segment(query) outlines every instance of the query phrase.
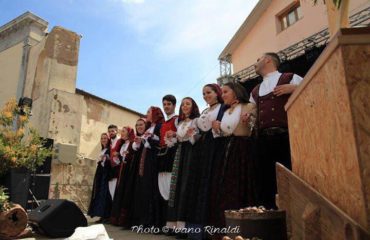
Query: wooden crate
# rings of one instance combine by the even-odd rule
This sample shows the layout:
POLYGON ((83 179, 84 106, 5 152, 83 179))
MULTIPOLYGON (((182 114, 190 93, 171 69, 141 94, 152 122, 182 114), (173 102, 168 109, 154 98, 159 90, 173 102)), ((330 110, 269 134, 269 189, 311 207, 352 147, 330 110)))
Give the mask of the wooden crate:
POLYGON ((293 172, 364 228, 370 231, 370 28, 358 28, 354 29, 342 29, 331 41, 305 77, 303 82, 290 98, 286 106, 289 125, 293 172))
POLYGON ((308 184, 282 165, 277 164, 277 178, 279 197, 279 208, 285 210, 287 215, 287 221, 288 235, 294 240, 298 239, 309 240, 365 240, 370 239, 369 233, 345 213, 314 189, 308 184))

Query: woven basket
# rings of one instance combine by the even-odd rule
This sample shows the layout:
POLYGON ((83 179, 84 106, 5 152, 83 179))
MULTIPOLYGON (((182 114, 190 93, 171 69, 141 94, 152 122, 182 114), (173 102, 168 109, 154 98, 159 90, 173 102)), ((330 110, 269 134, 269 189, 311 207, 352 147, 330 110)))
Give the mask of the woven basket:
POLYGON ((248 238, 257 237, 266 240, 272 239, 273 240, 287 240, 287 235, 286 222, 285 211, 280 210, 272 211, 266 211, 261 213, 251 212, 241 212, 233 210, 226 210, 225 213, 226 223, 226 227, 234 227, 239 226, 241 232, 237 234, 228 234, 229 237, 234 238, 238 235, 248 238))

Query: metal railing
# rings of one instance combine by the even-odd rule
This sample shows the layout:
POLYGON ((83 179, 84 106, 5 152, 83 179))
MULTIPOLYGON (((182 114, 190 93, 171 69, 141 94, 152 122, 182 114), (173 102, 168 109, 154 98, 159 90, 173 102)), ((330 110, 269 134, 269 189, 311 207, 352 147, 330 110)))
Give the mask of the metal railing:
MULTIPOLYGON (((305 50, 326 45, 330 37, 328 28, 325 29, 306 38, 282 50, 277 53, 281 58, 282 62, 293 59, 300 56, 305 54, 305 50)), ((351 27, 355 27, 370 26, 370 6, 360 11, 350 17, 350 23, 351 27)), ((245 81, 249 79, 254 78, 257 76, 254 69, 254 65, 249 66, 240 71, 229 76, 223 76, 223 78, 229 78, 238 79, 241 81, 245 81)))

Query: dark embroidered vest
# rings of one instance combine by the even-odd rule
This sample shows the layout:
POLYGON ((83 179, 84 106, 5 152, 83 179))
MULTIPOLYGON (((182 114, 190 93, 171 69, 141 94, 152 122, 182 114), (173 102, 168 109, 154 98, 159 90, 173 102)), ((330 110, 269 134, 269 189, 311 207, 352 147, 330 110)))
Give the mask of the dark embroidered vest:
MULTIPOLYGON (((252 94, 253 97, 256 102, 258 110, 258 124, 260 130, 273 127, 279 127, 286 128, 288 127, 287 118, 287 114, 284 107, 288 100, 291 94, 286 94, 279 96, 275 96, 272 92, 264 96, 259 96, 259 92, 260 84, 253 89, 252 94)), ((293 77, 294 73, 283 73, 278 81, 277 86, 285 84, 289 84, 293 77)))
POLYGON ((171 130, 175 132, 177 131, 175 124, 175 122, 178 117, 176 116, 175 116, 163 123, 160 129, 160 147, 164 147, 166 146, 165 141, 165 136, 166 132, 171 130))

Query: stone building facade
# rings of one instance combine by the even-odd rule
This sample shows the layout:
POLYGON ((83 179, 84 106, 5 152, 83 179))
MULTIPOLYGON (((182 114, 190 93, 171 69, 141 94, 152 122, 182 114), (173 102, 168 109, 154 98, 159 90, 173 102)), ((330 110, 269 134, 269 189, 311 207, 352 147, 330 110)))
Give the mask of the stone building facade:
POLYGON ((80 35, 61 27, 55 27, 48 33, 48 22, 33 14, 27 12, 0 27, 0 107, 13 96, 17 99, 27 97, 33 99, 31 123, 40 133, 42 137, 53 139, 57 153, 52 161, 49 190, 49 198, 60 198, 69 199, 75 202, 84 210, 88 207, 93 179, 96 166, 96 158, 100 149, 100 133, 106 132, 108 124, 115 124, 121 127, 127 125, 134 126, 136 121, 142 114, 106 100, 92 94, 76 88, 76 84, 80 39, 80 35))

